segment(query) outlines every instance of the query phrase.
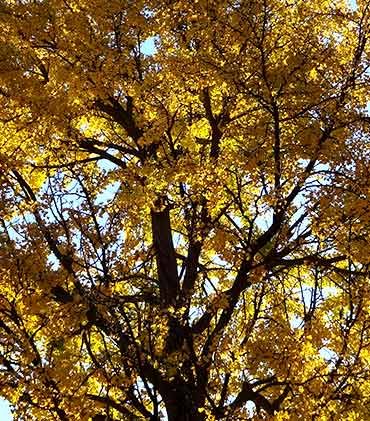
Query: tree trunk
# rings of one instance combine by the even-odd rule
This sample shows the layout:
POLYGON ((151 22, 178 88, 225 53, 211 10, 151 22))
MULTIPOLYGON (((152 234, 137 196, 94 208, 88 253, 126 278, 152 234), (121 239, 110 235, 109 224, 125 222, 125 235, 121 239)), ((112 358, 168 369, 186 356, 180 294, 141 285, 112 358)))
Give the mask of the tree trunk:
POLYGON ((168 418, 169 421, 205 421, 205 416, 203 412, 199 412, 199 409, 203 407, 204 403, 204 398, 197 393, 197 390, 193 389, 189 386, 184 384, 179 384, 164 397, 168 418))

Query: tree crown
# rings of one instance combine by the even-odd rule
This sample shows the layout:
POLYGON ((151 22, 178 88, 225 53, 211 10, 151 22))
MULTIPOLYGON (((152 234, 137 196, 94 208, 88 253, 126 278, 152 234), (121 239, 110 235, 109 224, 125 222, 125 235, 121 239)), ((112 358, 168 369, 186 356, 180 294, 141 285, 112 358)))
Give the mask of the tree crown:
POLYGON ((1 184, 0 233, 0 382, 2 394, 14 404, 17 419, 74 421, 137 420, 203 421, 208 420, 357 420, 370 418, 370 348, 369 228, 369 119, 367 112, 369 81, 369 5, 362 0, 351 6, 346 1, 220 0, 190 2, 70 0, 10 1, 0 1, 0 180, 1 184))

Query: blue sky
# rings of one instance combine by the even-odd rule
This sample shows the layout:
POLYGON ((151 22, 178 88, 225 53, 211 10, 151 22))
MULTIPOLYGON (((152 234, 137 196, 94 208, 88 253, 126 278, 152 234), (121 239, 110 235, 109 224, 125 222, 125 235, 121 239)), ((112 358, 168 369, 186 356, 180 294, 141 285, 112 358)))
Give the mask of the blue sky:
POLYGON ((11 417, 10 409, 8 404, 5 400, 1 399, 0 400, 0 420, 3 421, 12 421, 13 419, 12 415, 11 417))

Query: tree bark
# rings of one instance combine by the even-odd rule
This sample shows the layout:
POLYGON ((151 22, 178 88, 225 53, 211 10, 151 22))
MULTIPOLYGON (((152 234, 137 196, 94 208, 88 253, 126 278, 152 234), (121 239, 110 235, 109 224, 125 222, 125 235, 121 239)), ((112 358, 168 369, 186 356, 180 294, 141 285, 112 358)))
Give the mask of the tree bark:
POLYGON ((164 397, 168 418, 169 421, 205 421, 205 416, 204 412, 198 412, 204 406, 204 399, 201 395, 197 393, 197 390, 189 385, 183 384, 178 384, 168 393, 164 397))
POLYGON ((156 254, 158 278, 162 304, 165 308, 170 305, 174 305, 179 294, 179 281, 177 269, 176 255, 172 238, 172 232, 170 222, 169 208, 165 207, 162 211, 156 211, 152 210, 151 214, 152 224, 153 241, 156 254))

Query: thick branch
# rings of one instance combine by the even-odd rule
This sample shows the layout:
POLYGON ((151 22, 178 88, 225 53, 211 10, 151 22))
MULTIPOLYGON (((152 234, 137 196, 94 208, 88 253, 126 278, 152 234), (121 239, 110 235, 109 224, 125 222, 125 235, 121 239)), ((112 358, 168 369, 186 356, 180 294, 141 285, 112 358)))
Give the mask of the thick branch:
POLYGON ((105 159, 122 168, 126 168, 126 166, 124 162, 120 159, 109 153, 108 152, 97 147, 92 142, 85 139, 83 139, 79 141, 79 146, 83 149, 91 153, 93 153, 104 159, 105 159))
POLYGON ((183 283, 182 289, 182 293, 185 299, 190 295, 196 280, 199 261, 202 245, 200 241, 190 242, 189 247, 188 254, 186 262, 186 270, 183 283))
POLYGON ((126 109, 121 105, 119 101, 112 97, 109 98, 109 102, 105 102, 99 99, 95 102, 96 107, 101 111, 107 114, 112 117, 114 121, 120 125, 135 142, 143 135, 143 131, 136 124, 133 117, 132 102, 132 98, 128 96, 127 99, 127 105, 126 109))
POLYGON ((210 158, 218 158, 220 150, 220 142, 222 135, 222 133, 218 125, 218 121, 213 114, 209 91, 208 88, 203 90, 203 103, 205 110, 207 119, 211 127, 212 133, 211 145, 210 158))
POLYGON ((254 391, 251 386, 248 382, 244 382, 241 390, 235 399, 230 405, 229 407, 232 411, 237 409, 243 406, 248 401, 254 402, 256 406, 261 408, 265 410, 268 414, 273 415, 275 407, 261 394, 254 391))
POLYGON ((132 417, 134 416, 134 414, 130 412, 127 408, 120 404, 115 401, 107 396, 99 396, 91 394, 88 394, 87 397, 93 401, 101 403, 111 407, 115 409, 122 414, 132 417))
POLYGON ((168 205, 161 211, 152 210, 151 214, 152 226, 152 231, 154 247, 156 253, 157 269, 162 304, 166 307, 170 305, 174 305, 179 295, 179 278, 177 270, 177 265, 175 249, 173 244, 171 227, 170 222, 170 215, 168 205))

